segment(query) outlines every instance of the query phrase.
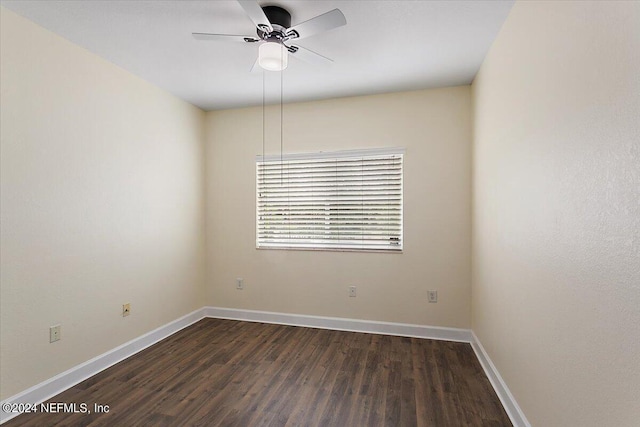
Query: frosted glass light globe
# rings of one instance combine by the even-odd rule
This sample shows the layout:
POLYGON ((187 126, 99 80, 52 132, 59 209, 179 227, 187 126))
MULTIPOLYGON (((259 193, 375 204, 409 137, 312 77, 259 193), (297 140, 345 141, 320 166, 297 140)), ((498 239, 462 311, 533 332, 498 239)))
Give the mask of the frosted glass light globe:
POLYGON ((274 42, 267 42, 260 45, 259 50, 258 64, 264 69, 270 71, 280 71, 286 69, 288 65, 288 50, 284 45, 274 42))

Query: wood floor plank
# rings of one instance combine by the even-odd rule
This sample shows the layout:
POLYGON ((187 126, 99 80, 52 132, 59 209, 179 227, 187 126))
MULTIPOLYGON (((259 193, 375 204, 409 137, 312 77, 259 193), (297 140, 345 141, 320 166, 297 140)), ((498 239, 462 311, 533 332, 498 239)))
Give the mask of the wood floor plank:
POLYGON ((3 427, 32 426, 274 426, 430 426, 511 426, 509 420, 469 344, 461 343, 215 319, 204 319, 52 398, 49 402, 86 403, 93 413, 44 413, 24 414, 6 423, 3 427), (94 403, 109 405, 109 413, 94 413, 94 403))

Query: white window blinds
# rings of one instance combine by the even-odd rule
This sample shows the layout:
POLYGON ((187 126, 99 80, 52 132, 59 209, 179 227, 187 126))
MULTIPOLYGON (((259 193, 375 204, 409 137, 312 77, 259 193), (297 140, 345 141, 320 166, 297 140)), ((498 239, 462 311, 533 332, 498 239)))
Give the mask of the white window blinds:
POLYGON ((327 249, 389 251, 401 251, 403 242, 403 149, 390 149, 386 150, 364 150, 306 155, 291 155, 280 157, 263 158, 258 156, 256 164, 257 198, 257 221, 256 240, 258 248, 327 249))

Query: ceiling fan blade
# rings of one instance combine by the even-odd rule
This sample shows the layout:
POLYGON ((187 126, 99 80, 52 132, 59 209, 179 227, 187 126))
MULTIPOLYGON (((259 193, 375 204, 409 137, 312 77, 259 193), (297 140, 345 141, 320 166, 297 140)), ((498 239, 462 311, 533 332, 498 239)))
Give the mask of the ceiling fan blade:
POLYGON ((289 51, 292 56, 299 59, 304 61, 313 65, 325 66, 333 64, 334 61, 328 58, 310 50, 299 46, 295 46, 291 45, 293 46, 289 46, 289 51))
POLYGON ((346 25, 346 19, 343 14, 339 9, 335 9, 328 12, 296 25, 286 30, 285 33, 291 39, 301 39, 326 31, 342 26, 346 25))
POLYGON ((266 32, 272 32, 273 28, 270 22, 266 16, 264 12, 256 0, 237 0, 244 10, 249 17, 259 29, 266 29, 266 32))
POLYGON ((232 35, 222 34, 200 33, 192 33, 193 38, 198 40, 215 41, 245 42, 250 43, 257 42, 261 41, 257 38, 252 36, 232 35))

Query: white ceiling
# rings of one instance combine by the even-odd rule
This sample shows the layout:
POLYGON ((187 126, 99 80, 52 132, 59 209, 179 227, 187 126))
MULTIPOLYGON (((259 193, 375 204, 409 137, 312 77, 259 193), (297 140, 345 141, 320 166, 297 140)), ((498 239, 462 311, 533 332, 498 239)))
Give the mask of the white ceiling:
MULTIPOLYGON (((261 5, 278 5, 290 11, 293 25, 338 7, 346 17, 348 25, 298 41, 299 45, 333 59, 335 63, 328 67, 318 68, 292 58, 282 77, 285 102, 339 97, 467 84, 471 83, 514 1, 337 1, 333 0, 311 1, 276 0, 260 1, 261 5)), ((261 104, 262 100, 262 73, 249 73, 257 55, 257 46, 253 44, 196 41, 191 36, 191 32, 204 32, 255 35, 255 27, 235 0, 187 1, 3 1, 2 5, 183 99, 205 110, 221 109, 261 104)), ((274 99, 271 94, 279 91, 280 73, 266 73, 267 101, 274 99)))

